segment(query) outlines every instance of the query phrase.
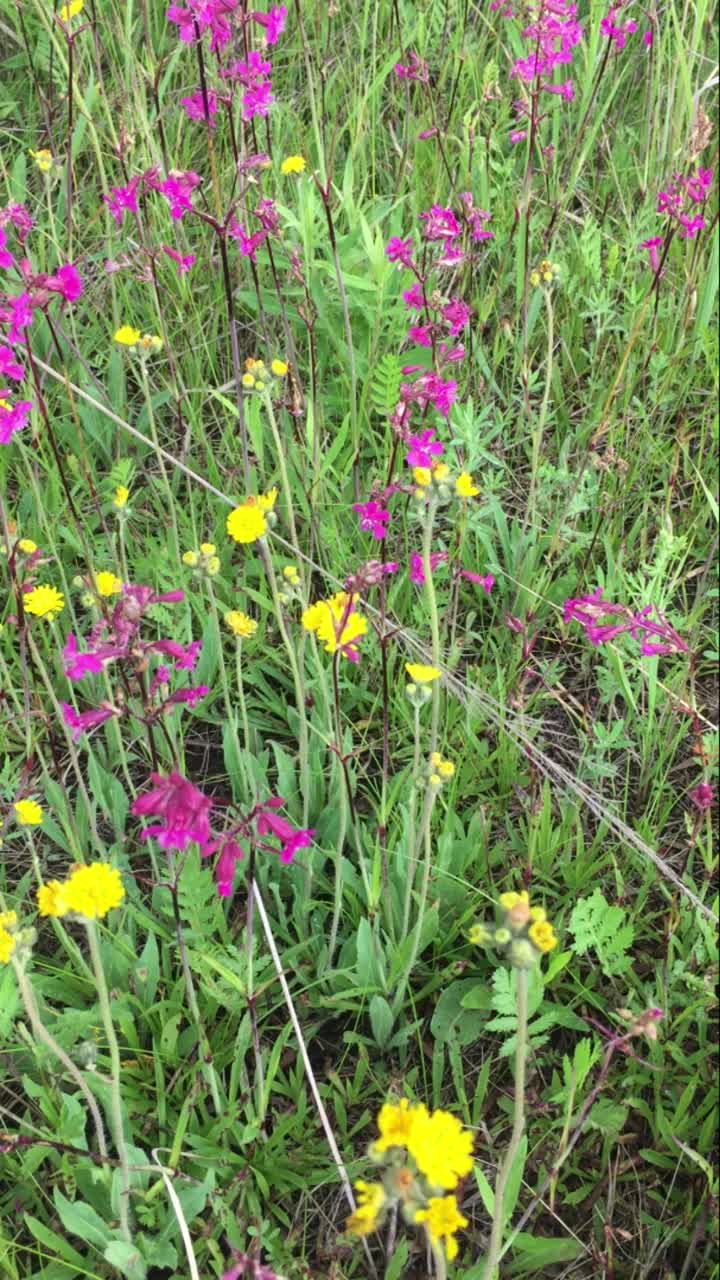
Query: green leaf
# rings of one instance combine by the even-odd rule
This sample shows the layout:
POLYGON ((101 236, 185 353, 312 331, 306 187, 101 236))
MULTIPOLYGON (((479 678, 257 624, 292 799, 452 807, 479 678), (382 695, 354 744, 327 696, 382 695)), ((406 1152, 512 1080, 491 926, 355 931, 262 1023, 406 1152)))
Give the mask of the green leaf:
POLYGON ((384 1280, 400 1280, 403 1273, 408 1256, 408 1244, 406 1239, 402 1237, 385 1271, 384 1280))
POLYGON ((54 1203, 63 1225, 69 1233, 98 1248, 105 1249, 113 1237, 113 1232, 94 1209, 80 1201, 71 1202, 56 1186, 53 1193, 54 1203))
POLYGON ((630 966, 630 957, 626 954, 634 940, 634 928, 627 920, 627 914, 623 908, 611 905, 607 902, 601 890, 597 888, 590 897, 578 900, 570 918, 569 929, 575 938, 575 950, 578 955, 583 955, 593 949, 597 955, 602 969, 606 976, 611 977, 626 972, 630 966))
POLYGON ((117 1269, 128 1280, 146 1280, 147 1268, 144 1260, 136 1247, 128 1242, 116 1240, 107 1246, 104 1253, 105 1260, 117 1269))
POLYGON ((393 1025, 393 1016, 391 1008, 387 1001, 380 995, 374 995, 371 999, 369 1005, 369 1013, 372 1030, 377 1044, 381 1049, 386 1046, 392 1033, 393 1025))
POLYGON ((566 1238, 540 1238, 520 1232, 512 1244, 513 1256, 517 1258, 513 1263, 508 1274, 512 1276, 521 1276, 538 1271, 555 1264, 574 1261, 583 1251, 583 1245, 577 1240, 566 1238))
POLYGON ((29 1230, 35 1239, 62 1258, 79 1268, 83 1268, 83 1258, 66 1239, 53 1231, 29 1213, 24 1213, 24 1220, 29 1230))

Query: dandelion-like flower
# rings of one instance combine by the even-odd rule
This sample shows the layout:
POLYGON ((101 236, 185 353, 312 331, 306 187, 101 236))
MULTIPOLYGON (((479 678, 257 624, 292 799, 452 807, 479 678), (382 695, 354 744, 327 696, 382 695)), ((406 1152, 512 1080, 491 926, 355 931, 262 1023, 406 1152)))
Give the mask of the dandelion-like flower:
POLYGON ((480 493, 480 489, 474 483, 471 475, 466 472, 462 472, 457 477, 455 483, 455 491, 457 496, 464 499, 475 497, 480 493))
POLYGON ((59 11, 59 16, 62 22, 66 23, 70 21, 81 13, 84 7, 84 0, 69 0, 69 2, 62 6, 59 11))
POLYGON ((456 1117, 444 1110, 437 1110, 431 1113, 418 1111, 413 1117, 407 1144, 408 1150, 413 1157, 418 1168, 425 1176, 431 1186, 451 1190, 457 1186, 458 1181, 472 1170, 473 1160, 472 1156, 473 1134, 465 1129, 456 1117))
POLYGON ((468 1221, 459 1211, 454 1194, 442 1197, 430 1197, 427 1208, 415 1211, 415 1223, 424 1223, 427 1227, 432 1245, 444 1244, 446 1258, 452 1262, 458 1253, 456 1234, 459 1230, 468 1226, 468 1221))
POLYGON ((254 501, 249 501, 239 506, 228 514, 226 525, 227 532, 234 541, 243 544, 252 544, 267 533, 267 524, 264 513, 260 506, 254 501))
POLYGON ((375 1231, 379 1224, 379 1217, 385 1203, 386 1198, 384 1189, 381 1184, 371 1184, 359 1179, 355 1184, 355 1188, 358 1193, 357 1200, 357 1208, 347 1220, 346 1228, 350 1233, 359 1237, 363 1237, 375 1231))
POLYGON ((378 1118, 379 1138, 372 1146, 371 1153, 374 1158, 396 1147, 407 1147, 415 1117, 420 1113, 428 1114, 423 1104, 412 1106, 407 1099, 401 1098, 397 1104, 387 1103, 381 1108, 378 1118))
POLYGON ((429 665, 417 663, 406 663, 405 668, 408 675, 413 683, 423 685, 430 684, 437 680, 441 677, 441 671, 436 667, 429 665))
POLYGON ((22 799, 13 803, 13 808, 17 823, 22 826, 36 826, 42 824, 43 812, 41 805, 36 801, 32 799, 22 799))
POLYGON ((301 155, 292 155, 284 159, 281 165, 281 171, 282 175, 299 174, 303 173, 306 168, 306 161, 301 155))
POLYGON ((17 917, 14 911, 0 913, 0 963, 8 964, 16 945, 16 940, 12 931, 17 923, 17 917))
POLYGON ((243 612, 236 610, 232 610, 227 612, 224 616, 224 620, 226 624, 235 636, 239 639, 251 638, 255 633, 257 629, 258 623, 243 612))
POLYGON ((88 865, 76 866, 65 882, 51 881, 39 887, 37 896, 39 913, 43 916, 61 917, 70 914, 80 916, 87 920, 102 919, 125 898, 125 890, 118 870, 104 863, 95 862, 88 865))
POLYGON ((130 495, 129 489, 123 485, 119 485, 114 489, 113 505, 116 509, 121 510, 126 506, 130 495))
POLYGON ((302 624, 305 630, 314 632, 324 646, 327 653, 333 654, 338 650, 353 663, 359 660, 358 641, 367 633, 368 625, 366 618, 352 608, 357 597, 344 592, 340 592, 326 600, 317 602, 302 613, 302 624))
POLYGON ((23 607, 26 613, 52 621, 64 608, 65 602, 63 594, 55 588, 44 584, 36 587, 23 597, 23 607))
POLYGON ((102 571, 94 575, 94 583, 98 595, 103 598, 107 598, 120 593, 123 585, 122 580, 113 573, 109 571, 102 571))
POLYGON ((46 173, 50 171, 53 165, 53 158, 52 153, 49 149, 43 148, 37 151, 30 149, 29 153, 41 173, 46 173))
POLYGON ((139 341, 141 337, 141 331, 129 325, 123 325, 114 332, 114 341, 120 345, 131 347, 135 346, 139 341))

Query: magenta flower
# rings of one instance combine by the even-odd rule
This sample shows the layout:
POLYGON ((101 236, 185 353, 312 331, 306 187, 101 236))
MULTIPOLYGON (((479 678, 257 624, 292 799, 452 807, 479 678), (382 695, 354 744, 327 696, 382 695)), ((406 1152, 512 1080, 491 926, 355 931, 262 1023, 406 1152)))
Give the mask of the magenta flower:
POLYGON ((688 793, 689 798, 699 811, 704 811, 712 807, 714 800, 714 790, 711 784, 706 782, 702 782, 688 793))
POLYGON ((654 39, 654 34, 652 29, 648 29, 643 34, 643 41, 647 48, 652 47, 654 39))
MULTIPOLYGON (((413 552, 410 558, 409 577, 411 582, 422 587, 425 583, 425 573, 424 569, 423 558, 420 553, 413 552)), ((441 564, 446 563, 449 557, 447 552, 437 552, 430 555, 430 567, 432 572, 441 564)))
POLYGON ((433 429, 428 429, 418 436, 410 436, 408 440, 409 449, 406 458, 407 465, 414 467, 432 467, 434 461, 444 454, 444 446, 435 437, 433 429))
POLYGON ((650 618, 654 606, 646 606, 636 613, 627 606, 606 601, 602 598, 602 589, 598 588, 593 594, 566 600, 563 611, 563 622, 577 621, 584 629, 589 642, 596 647, 613 640, 621 634, 627 634, 641 642, 641 656, 663 656, 675 653, 690 653, 689 647, 661 614, 656 609, 657 620, 650 618))
POLYGON ((201 847, 201 856, 204 858, 220 852, 215 867, 215 875, 218 895, 222 897, 231 897, 236 863, 244 858, 244 851, 234 838, 229 837, 213 840, 201 847))
POLYGON ((200 176, 192 171, 173 173, 162 181, 154 184, 157 191, 167 199, 171 217, 175 220, 181 220, 185 213, 193 210, 191 196, 193 191, 201 182, 200 176))
POLYGON ((111 215, 118 226, 121 225, 125 212, 137 213, 138 209, 137 198, 138 187, 140 183, 140 176, 135 176, 125 187, 112 187, 109 194, 102 197, 103 201, 107 204, 111 215))
POLYGON ((659 236, 641 242, 640 247, 648 252, 649 260, 651 269, 655 275, 659 267, 659 255, 658 250, 663 244, 663 237, 659 236))
POLYGON ((684 239, 694 239, 698 231, 704 229, 706 225, 704 219, 699 214, 692 217, 684 214, 680 214, 678 220, 681 225, 681 229, 679 232, 679 238, 684 239))
POLYGON ((167 698, 163 704, 162 709, 175 705, 189 705, 192 709, 196 706, 198 702, 206 697, 210 688, 206 685, 199 685, 194 687, 189 687, 178 690, 173 693, 167 698))
POLYGON ((282 864, 290 864, 298 850, 310 846, 312 842, 312 837, 316 834, 314 829, 296 829, 284 818, 275 812, 286 803, 281 797, 271 797, 255 810, 255 821, 257 833, 260 837, 269 835, 277 839, 280 845, 279 854, 282 864))
POLYGON ((69 679, 77 682, 89 674, 96 674, 103 670, 104 660, 98 653, 90 651, 83 653, 79 651, 76 638, 71 632, 67 638, 62 654, 64 672, 69 679))
POLYGON ((624 24, 617 24, 616 19, 621 6, 612 6, 607 15, 600 21, 600 31, 613 42, 617 51, 624 49, 627 42, 627 36, 634 33, 637 29, 637 25, 632 19, 624 24))
POLYGON ((542 86, 543 91, 547 93, 559 96, 565 101, 573 101, 575 96, 573 81, 569 79, 561 83, 544 83, 542 86))
POLYGON ((166 656, 173 658, 175 670, 194 670, 202 645, 202 641, 193 641, 186 645, 169 639, 149 643, 148 647, 166 656))
POLYGON ((407 268, 412 267, 413 240, 411 236, 404 239, 397 237, 392 237, 385 248, 386 256, 390 262, 398 264, 407 268))
POLYGON ((471 310, 469 306, 460 299, 453 297, 450 302, 443 307, 442 312, 444 318, 450 326, 450 336, 456 336, 468 325, 471 315, 471 310))
POLYGON ((0 379, 5 378, 9 378, 18 381, 22 381, 25 377, 25 369, 15 359, 14 353, 10 347, 0 345, 0 379))
MULTIPOLYGON (((8 300, 8 308, 7 321, 9 325, 6 336, 8 341, 12 344, 24 342, 25 338, 25 329, 31 324, 33 315, 33 303, 29 294, 22 293, 8 300)), ((7 318, 3 314, 1 319, 7 318)))
POLYGON ((252 12, 251 16, 254 21, 264 28, 266 44, 270 46, 276 44, 279 37, 285 30, 287 11, 286 6, 273 6, 266 15, 256 11, 252 12))
POLYGON ((353 504, 352 508, 360 517, 360 529, 371 533, 376 540, 381 541, 387 536, 387 527, 391 514, 373 499, 365 503, 353 504))
MULTIPOLYGON (((0 404, 0 444, 8 444, 13 435, 25 427, 33 404, 29 401, 17 402, 13 405, 6 401, 0 404)), ((4 396, 0 395, 0 401, 4 396)))
POLYGON ((132 806, 132 813, 137 816, 151 816, 161 819, 161 824, 143 829, 142 838, 156 838, 161 848, 184 851, 191 842, 204 846, 211 838, 209 815, 214 801, 177 772, 173 770, 167 777, 153 773, 150 778, 155 785, 151 791, 137 797, 132 806))
POLYGON ((256 50, 250 50, 246 59, 233 62, 230 66, 221 72, 222 77, 240 82, 246 87, 251 87, 262 83, 266 77, 272 73, 272 63, 256 50))
POLYGON ((424 234, 426 239, 431 242, 435 241, 454 240, 460 233, 460 226, 452 210, 435 204, 430 210, 420 214, 420 218, 424 224, 424 234))
POLYGON ((266 117, 274 100, 271 81, 266 79, 246 89, 242 97, 243 111, 243 120, 248 121, 256 117, 266 117))
POLYGON ((182 276, 188 272, 197 260, 194 254, 183 255, 178 251, 167 245, 162 245, 160 249, 176 264, 178 275, 182 276))
POLYGON ((248 236, 240 224, 234 218, 229 225, 229 234, 238 244, 240 255, 244 257, 249 257, 252 262, 256 262, 256 251, 264 242, 267 237, 267 232, 263 230, 248 236))
POLYGON ((425 303, 422 284, 416 282, 407 290, 401 293, 407 310, 423 310, 425 303))
POLYGON ((14 262, 13 256, 6 247, 7 241, 7 235, 3 227, 0 224, 0 268, 8 269, 12 267, 14 262))
POLYGON ((52 292, 57 292, 68 302, 74 302, 83 294, 82 280, 76 268, 71 263, 59 267, 54 274, 48 277, 45 283, 45 287, 52 292))
POLYGON ((411 326, 408 332, 408 339, 415 344, 427 348, 431 348, 433 338, 434 328, 435 327, 431 324, 416 326, 411 326))
POLYGON ((429 78, 429 71, 427 63, 418 57, 412 50, 408 55, 409 59, 408 64, 396 63, 393 70, 400 80, 404 80, 427 83, 429 78))
POLYGON ((483 576, 468 570, 460 570, 459 576, 481 586, 487 595, 490 593, 495 583, 494 575, 490 574, 483 576))
MULTIPOLYGON (((195 93, 180 100, 188 119, 195 121, 206 121, 205 104, 202 91, 199 90, 195 93)), ((217 93, 213 90, 208 90, 206 95, 207 99, 207 117, 211 129, 215 128, 214 117, 217 113, 218 109, 217 93)))
POLYGON ((83 733, 87 732, 97 727, 111 718, 118 713, 109 704, 103 703, 96 709, 90 709, 78 714, 71 705, 66 703, 60 703, 65 725, 71 729, 73 742, 77 742, 83 733))

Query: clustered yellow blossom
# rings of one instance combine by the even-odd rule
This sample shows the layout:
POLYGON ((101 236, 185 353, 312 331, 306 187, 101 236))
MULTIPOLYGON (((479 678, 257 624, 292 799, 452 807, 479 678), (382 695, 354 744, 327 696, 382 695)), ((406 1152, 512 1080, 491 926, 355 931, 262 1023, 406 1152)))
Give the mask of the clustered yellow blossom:
POLYGON ((481 489, 474 483, 471 473, 463 471, 453 477, 449 464, 442 462, 438 462, 430 467, 424 466, 413 467, 413 478, 415 485, 414 495, 417 501, 424 504, 431 497, 442 506, 452 500, 453 493, 462 500, 477 497, 481 489))
POLYGON ((55 588, 46 584, 42 584, 34 588, 23 597, 23 607, 25 612, 37 617, 52 621, 56 615, 60 613, 64 607, 65 602, 63 594, 55 588))
POLYGON ((140 330, 130 325, 123 325, 114 332, 114 340, 117 344, 131 348, 138 348, 141 354, 146 355, 152 353, 158 353, 163 348, 163 341, 158 335, 148 334, 142 334, 140 330))
POLYGON ((437 668, 431 665, 416 663, 406 663, 405 666, 407 673, 413 683, 422 685, 429 684, 439 679, 441 675, 441 671, 437 668))
POLYGON ((129 489, 125 485, 120 485, 115 488, 113 499, 113 505, 116 509, 121 510, 126 506, 130 495, 129 489))
POLYGON ((377 1229, 390 1205, 398 1205, 407 1224, 423 1226, 434 1248, 442 1248, 448 1261, 452 1261, 458 1254, 457 1232, 469 1224, 458 1208, 456 1196, 444 1193, 455 1191, 461 1179, 471 1172, 473 1164, 473 1135, 449 1112, 442 1110, 430 1111, 422 1104, 413 1104, 404 1098, 395 1103, 387 1103, 381 1108, 378 1118, 379 1137, 370 1147, 370 1158, 385 1169, 381 1183, 357 1182, 358 1206, 347 1222, 347 1230, 357 1236, 364 1236, 377 1229))
POLYGON ((368 631, 367 619, 353 608, 358 598, 357 593, 351 597, 347 592, 340 592, 327 599, 316 602, 302 613, 302 624, 305 630, 315 633, 318 639, 324 646, 327 653, 334 654, 338 649, 352 660, 357 660, 357 643, 368 631))
POLYGON ((469 933, 469 939, 474 945, 508 948, 508 956, 514 968, 531 968, 541 954, 551 952, 557 945, 557 936, 542 907, 531 906, 528 891, 512 892, 500 894, 499 903, 504 915, 502 923, 498 928, 483 922, 473 926, 469 933))
POLYGON ((109 571, 102 571, 94 574, 94 585, 98 595, 104 599, 121 592, 123 585, 122 580, 113 573, 109 571))
POLYGON ((430 776, 429 781, 432 786, 439 787, 455 775, 455 766, 453 762, 442 757, 440 753, 436 751, 431 754, 430 759, 430 776))
POLYGON ((281 171, 282 175, 299 174, 305 171, 306 165, 305 159, 299 155, 292 155, 285 158, 281 165, 281 171))
POLYGON ((547 259, 543 259, 535 269, 530 274, 530 284, 534 287, 541 285, 550 285, 559 277, 560 271, 560 266, 547 259))
POLYGON ((36 553, 38 549, 38 545, 32 540, 28 538, 23 538, 18 541, 17 548, 25 555, 32 555, 36 553))
POLYGON ((216 552, 216 546, 212 543, 202 543, 198 551, 189 550, 182 555, 182 562, 187 566, 200 574, 205 574, 210 577, 216 576, 220 570, 221 564, 220 559, 216 552))
POLYGON ((239 639, 251 638, 255 633, 257 629, 258 623, 243 612, 236 610, 225 612, 224 619, 226 624, 235 636, 239 639))
POLYGON ((36 151, 30 149, 29 152, 40 172, 45 173, 49 172, 52 168, 54 163, 52 153, 49 149, 43 148, 36 151))
POLYGON ((125 890, 118 870, 104 863, 95 862, 88 865, 77 865, 72 869, 68 879, 62 882, 52 880, 40 886, 37 893, 38 909, 41 916, 63 917, 68 914, 76 915, 88 920, 102 919, 114 908, 120 904, 125 896, 125 890))
POLYGON ((275 521, 274 508, 278 493, 275 487, 265 494, 248 497, 245 502, 229 513, 226 523, 227 532, 237 543, 248 544, 253 543, 265 535, 275 521))
POLYGON ((16 939, 12 931, 17 922, 17 917, 14 911, 0 913, 0 963, 8 964, 16 945, 16 939))
MULTIPOLYGON (((266 390, 268 371, 263 361, 258 359, 248 358, 245 362, 245 372, 241 378, 241 383, 244 389, 261 392, 266 390)), ((270 373, 277 378, 283 378, 287 375, 289 366, 285 361, 275 358, 270 362, 270 373)))
POLYGON ((32 799, 22 799, 17 801, 13 804, 13 808, 17 823, 22 826, 36 826, 42 824, 43 812, 41 805, 36 801, 32 799))

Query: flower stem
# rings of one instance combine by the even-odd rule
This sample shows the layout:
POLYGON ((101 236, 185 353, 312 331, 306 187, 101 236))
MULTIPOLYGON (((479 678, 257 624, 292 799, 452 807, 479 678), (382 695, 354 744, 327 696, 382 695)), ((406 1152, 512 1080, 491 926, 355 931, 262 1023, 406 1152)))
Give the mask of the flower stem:
POLYGON ((537 419, 532 431, 532 460, 527 512, 527 520, 530 525, 534 523, 537 494, 537 481, 543 437, 550 397, 553 365, 554 327, 554 316, 550 288, 545 288, 544 292, 547 317, 547 351, 544 393, 537 419))
POLYGON ((34 1035, 35 1039, 43 1043, 58 1059, 81 1092, 93 1119, 97 1135, 99 1155, 104 1159, 108 1159, 108 1153, 103 1120, 97 1103, 79 1069, 47 1029, 41 1020, 32 988, 22 963, 13 959, 12 961, 22 1001, 34 1035))
POLYGON ((120 1164, 121 1192, 119 1199, 120 1229, 125 1240, 132 1242, 129 1201, 130 1189, 130 1177, 128 1156, 124 1133, 120 1079, 121 1068, 119 1047, 113 1023, 108 989, 101 957, 95 921, 85 920, 86 927, 101 1016, 109 1050, 111 1069, 111 1115, 114 1140, 120 1164))
POLYGON ((497 1266, 501 1248, 504 1223, 504 1200, 508 1179, 516 1157, 524 1131, 525 1121, 525 1071, 527 1051, 527 1017, 528 973, 527 969, 517 969, 517 1033, 515 1057, 515 1077, 513 1127, 509 1144, 497 1176, 495 1189, 493 1218, 489 1248, 482 1280, 495 1280, 497 1266))
MULTIPOLYGON (((438 610, 431 565, 431 548, 436 504, 431 496, 427 512, 423 536, 422 558, 425 583, 425 594, 431 628, 432 664, 438 667, 440 663, 440 639, 438 610)), ((432 682, 432 713, 429 752, 431 755, 437 748, 439 718, 440 694, 439 680, 432 682)))
POLYGON ((180 543, 176 511, 176 505, 165 464, 163 453, 160 448, 155 421, 150 387, 148 377, 146 360, 141 357, 140 362, 141 379, 147 410, 149 431, 155 450, 160 470, 167 494, 172 531, 176 564, 180 564, 181 558, 180 543))
POLYGON ((429 784, 426 791, 419 841, 424 847, 423 875, 420 892, 420 900, 417 919, 413 936, 411 952, 404 972, 398 983, 393 1003, 393 1011, 396 1015, 401 1006, 405 992, 419 953, 432 864, 431 816, 437 794, 437 788, 429 784))
POLYGON ((420 708, 416 705, 414 709, 414 746, 411 785, 409 800, 407 848, 407 864, 404 870, 405 876, 405 894, 401 938, 406 937, 408 932, 412 891, 415 881, 416 860, 415 855, 415 825, 420 754, 420 708))
POLYGON ((431 1243, 431 1249, 433 1258, 435 1265, 435 1272, 436 1280, 447 1280, 447 1267, 444 1252, 441 1245, 436 1245, 431 1243))
POLYGON ((302 674, 292 642, 288 633, 279 596, 276 578, 269 549, 264 539, 260 539, 257 545, 271 592, 275 615, 288 658, 295 688, 297 712, 299 721, 298 730, 298 737, 300 780, 303 804, 303 826, 307 827, 308 823, 310 796, 309 748, 307 719, 305 703, 305 689, 302 674))

